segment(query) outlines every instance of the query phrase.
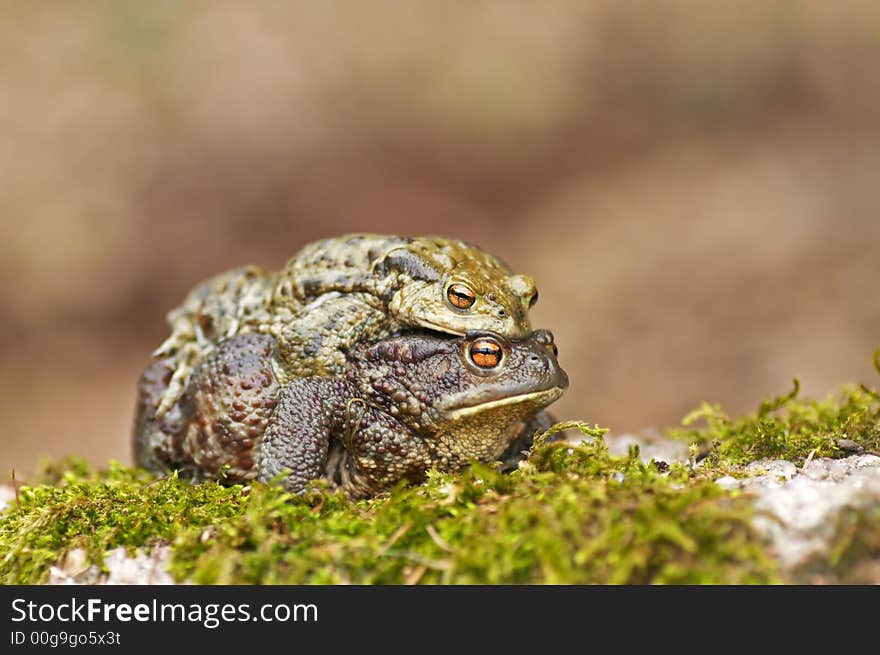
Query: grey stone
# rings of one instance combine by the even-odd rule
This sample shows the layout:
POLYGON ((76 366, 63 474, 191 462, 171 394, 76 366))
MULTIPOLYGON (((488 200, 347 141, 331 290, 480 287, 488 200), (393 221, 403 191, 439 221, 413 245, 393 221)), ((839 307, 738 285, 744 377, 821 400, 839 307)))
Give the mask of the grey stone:
POLYGON ((686 462, 688 458, 688 448, 686 443, 672 440, 665 437, 656 430, 650 429, 637 433, 626 433, 618 435, 609 433, 603 436, 610 453, 619 456, 626 455, 632 445, 639 445, 640 458, 644 463, 648 463, 652 460, 657 461, 663 461, 669 464, 686 462))
POLYGON ((880 458, 862 454, 836 460, 822 459, 809 462, 799 471, 795 468, 796 474, 786 480, 779 477, 780 470, 791 471, 775 462, 772 466, 756 462, 748 466, 755 471, 768 470, 772 471, 748 479, 744 485, 755 497, 755 507, 760 511, 754 520, 756 528, 770 538, 783 567, 797 567, 813 557, 825 555, 833 540, 838 519, 842 510, 876 506, 880 501, 880 458))
POLYGON ((829 477, 829 468, 823 460, 813 460, 806 463, 801 470, 802 474, 813 480, 823 480, 829 477))
POLYGON ((104 562, 107 572, 103 572, 95 565, 85 566, 85 553, 78 555, 77 550, 71 551, 60 565, 51 567, 47 584, 62 585, 96 584, 115 585, 146 585, 153 584, 168 585, 175 584, 175 580, 167 573, 167 567, 170 560, 170 546, 158 546, 148 553, 140 548, 134 556, 129 555, 124 548, 116 548, 107 552, 104 557, 104 562))
POLYGON ((16 495, 13 487, 5 485, 0 485, 0 511, 2 511, 13 504, 15 501, 16 495))
POLYGON ((795 464, 786 460, 758 460, 750 463, 744 468, 747 472, 755 474, 765 474, 771 476, 775 479, 784 480, 790 480, 796 475, 798 470, 795 464))
POLYGON ((727 490, 740 488, 741 484, 739 480, 731 476, 724 476, 715 480, 716 484, 727 490))

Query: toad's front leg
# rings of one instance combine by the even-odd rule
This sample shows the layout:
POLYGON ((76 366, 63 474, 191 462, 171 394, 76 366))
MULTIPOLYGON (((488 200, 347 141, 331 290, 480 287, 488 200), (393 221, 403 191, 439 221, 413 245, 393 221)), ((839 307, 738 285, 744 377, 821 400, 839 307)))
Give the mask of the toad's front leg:
POLYGON ((346 404, 345 421, 341 436, 345 452, 339 467, 339 482, 353 497, 364 497, 377 494, 387 490, 404 480, 415 483, 422 481, 426 473, 436 462, 423 437, 413 432, 392 416, 365 405, 361 398, 352 398, 346 404))
POLYGON ((277 336, 279 360, 287 380, 312 376, 341 376, 345 370, 347 350, 355 343, 383 336, 392 328, 389 318, 377 299, 365 293, 342 294, 337 292, 330 292, 320 296, 293 315, 277 314, 278 322, 269 331, 277 336))
POLYGON ((282 476, 281 485, 294 493, 302 492, 310 480, 327 476, 334 480, 354 497, 366 497, 388 489, 402 480, 420 481, 431 464, 431 456, 423 440, 392 417, 368 405, 353 387, 341 379, 312 377, 293 380, 281 390, 274 414, 262 441, 259 462, 259 479, 266 482, 282 476))
POLYGON ((342 381, 331 378, 310 377, 294 379, 280 390, 273 415, 265 431, 259 448, 258 479, 264 482, 271 482, 282 476, 280 483, 286 490, 298 493, 302 492, 309 481, 323 476, 326 470, 332 427, 340 420, 338 403, 333 400, 338 396, 338 386, 343 385, 342 381))
MULTIPOLYGON (((527 421, 517 437, 499 458, 502 463, 500 469, 505 472, 510 471, 517 468, 518 464, 526 458, 533 445, 535 436, 544 432, 557 423, 556 418, 546 410, 542 410, 527 421)), ((565 432, 551 434, 547 442, 564 441, 567 437, 565 432)))

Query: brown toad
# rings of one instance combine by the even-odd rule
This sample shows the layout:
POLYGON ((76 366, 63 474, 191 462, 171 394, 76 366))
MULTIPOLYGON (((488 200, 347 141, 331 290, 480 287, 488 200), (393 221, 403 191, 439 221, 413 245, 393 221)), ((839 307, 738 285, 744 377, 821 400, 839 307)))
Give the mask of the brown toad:
POLYGON ((457 471, 473 461, 516 460, 538 430, 549 426, 545 408, 562 395, 569 380, 559 365, 552 334, 540 329, 521 340, 511 341, 494 332, 476 331, 460 339, 426 332, 405 334, 370 343, 360 343, 349 350, 344 372, 338 377, 311 376, 280 383, 272 365, 277 344, 271 335, 246 333, 224 340, 196 367, 180 402, 158 420, 150 409, 172 378, 172 368, 160 360, 147 370, 140 386, 135 448, 137 464, 158 471, 175 468, 191 469, 199 474, 235 482, 279 479, 288 490, 300 493, 311 479, 328 478, 357 498, 379 493, 403 480, 420 481, 428 470, 457 471))

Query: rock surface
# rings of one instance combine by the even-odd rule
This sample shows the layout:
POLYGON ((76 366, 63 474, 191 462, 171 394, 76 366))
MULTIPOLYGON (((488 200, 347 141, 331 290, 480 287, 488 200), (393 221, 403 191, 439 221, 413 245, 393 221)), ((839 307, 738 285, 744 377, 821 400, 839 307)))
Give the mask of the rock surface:
POLYGON ((16 495, 13 487, 9 486, 0 485, 0 510, 4 509, 7 505, 11 505, 15 501, 16 495))
POLYGON ((658 430, 651 429, 635 434, 626 433, 618 435, 610 433, 605 435, 604 439, 610 453, 617 456, 627 455, 630 447, 635 445, 639 446, 640 458, 646 463, 652 460, 669 464, 686 462, 688 458, 688 447, 685 443, 666 438, 658 430))
MULTIPOLYGON (((844 513, 880 507, 880 457, 873 454, 856 454, 840 459, 821 458, 808 460, 800 469, 795 463, 784 460, 758 460, 745 466, 744 477, 722 476, 715 483, 729 490, 741 490, 753 495, 757 513, 754 520, 754 527, 771 541, 773 551, 783 569, 790 572, 809 568, 811 562, 826 560, 837 535, 837 526, 844 513)), ((604 437, 611 453, 624 456, 632 445, 639 445, 641 459, 646 462, 652 459, 670 464, 688 461, 688 450, 685 444, 667 439, 654 430, 637 434, 609 435, 604 437)), ((880 571, 874 581, 880 583, 880 571)), ((819 575, 818 580, 827 581, 819 575)))
POLYGON ((728 476, 715 481, 726 488, 738 488, 755 495, 755 505, 759 512, 755 519, 755 526, 772 540, 775 552, 783 567, 789 569, 805 566, 813 558, 825 556, 836 535, 838 520, 844 510, 857 510, 880 506, 880 457, 868 453, 839 459, 813 459, 798 469, 793 463, 782 460, 765 460, 753 462, 745 468, 755 476, 737 480, 728 476))
POLYGON ((104 561, 107 571, 103 572, 97 565, 87 565, 85 550, 75 549, 69 552, 59 566, 51 567, 47 584, 83 584, 134 585, 152 584, 165 585, 175 584, 175 580, 166 571, 170 558, 170 546, 159 546, 148 553, 140 548, 134 556, 128 554, 124 548, 115 548, 105 554, 104 561))

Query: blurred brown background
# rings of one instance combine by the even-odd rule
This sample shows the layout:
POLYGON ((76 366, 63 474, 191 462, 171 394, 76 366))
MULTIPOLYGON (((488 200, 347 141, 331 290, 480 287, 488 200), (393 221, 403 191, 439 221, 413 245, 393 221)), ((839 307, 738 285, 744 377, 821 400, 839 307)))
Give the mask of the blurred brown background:
POLYGON ((556 413, 623 430, 672 425, 704 398, 740 414, 801 376, 806 395, 822 395, 840 381, 876 381, 869 357, 880 341, 880 179, 880 2, 707 3, 691 0, 657 3, 502 0, 431 2, 68 2, 7 3, 0 15, 0 317, 0 470, 34 471, 41 455, 83 454, 96 462, 129 458, 128 439, 137 376, 166 333, 163 315, 200 279, 245 262, 275 269, 308 240, 350 231, 446 234, 476 242, 537 279, 541 294, 533 322, 554 331, 573 385, 556 413))

